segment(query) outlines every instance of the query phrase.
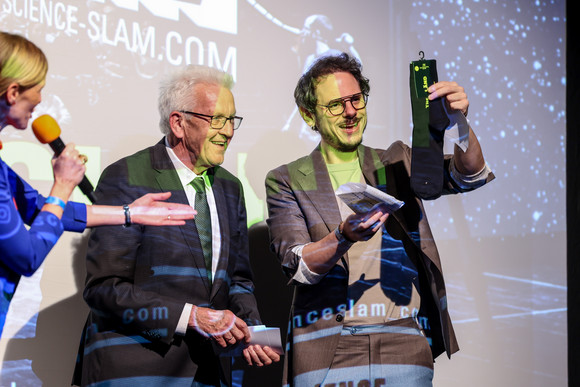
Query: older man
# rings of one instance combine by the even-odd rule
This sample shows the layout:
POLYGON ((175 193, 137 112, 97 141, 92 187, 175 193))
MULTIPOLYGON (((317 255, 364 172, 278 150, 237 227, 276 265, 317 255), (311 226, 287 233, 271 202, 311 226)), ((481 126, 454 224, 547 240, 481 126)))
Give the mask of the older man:
MULTIPOLYGON (((91 234, 87 259, 87 278, 84 297, 91 309, 84 335, 84 348, 80 353, 82 368, 82 385, 100 385, 219 386, 230 385, 230 358, 217 356, 219 349, 250 342, 249 326, 259 322, 248 255, 246 214, 242 187, 238 179, 221 167, 227 148, 243 118, 237 116, 231 88, 233 81, 227 73, 201 66, 190 66, 175 74, 161 86, 159 98, 160 126, 165 136, 159 143, 118 161, 104 170, 96 191, 100 204, 125 204, 147 192, 172 191, 172 200, 193 205, 197 212, 196 218, 180 228, 135 226, 104 227, 91 234)), ((248 364, 263 365, 278 361, 280 357, 269 348, 251 344, 243 352, 248 364)))
MULTIPOLYGON (((295 286, 285 378, 289 385, 300 387, 329 386, 429 386, 432 382, 434 357, 445 351, 450 355, 458 349, 446 304, 446 295, 440 260, 421 201, 411 187, 411 149, 398 140, 385 151, 360 145, 367 122, 366 102, 370 87, 358 61, 346 54, 319 58, 300 79, 295 91, 295 99, 304 121, 322 136, 320 145, 309 155, 271 171, 266 179, 271 245, 281 262, 284 270, 295 286), (379 210, 356 214, 334 194, 337 187, 350 182, 371 185, 405 202, 402 208, 390 215, 379 210)), ((486 166, 477 138, 470 128, 468 148, 465 152, 457 147, 452 155, 446 155, 444 163, 444 193, 466 192, 484 184, 494 177, 486 166)), ((441 82, 431 85, 429 99, 443 98, 450 111, 467 112, 468 101, 463 88, 452 82, 441 82)))

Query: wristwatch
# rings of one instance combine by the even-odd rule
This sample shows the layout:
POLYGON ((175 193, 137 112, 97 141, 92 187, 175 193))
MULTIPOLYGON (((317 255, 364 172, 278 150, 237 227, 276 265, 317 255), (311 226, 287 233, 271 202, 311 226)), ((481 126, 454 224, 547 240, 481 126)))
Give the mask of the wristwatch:
POLYGON ((341 244, 346 244, 351 245, 355 243, 357 241, 353 241, 347 238, 343 233, 343 228, 344 222, 341 222, 337 227, 335 230, 335 235, 340 245, 341 244))

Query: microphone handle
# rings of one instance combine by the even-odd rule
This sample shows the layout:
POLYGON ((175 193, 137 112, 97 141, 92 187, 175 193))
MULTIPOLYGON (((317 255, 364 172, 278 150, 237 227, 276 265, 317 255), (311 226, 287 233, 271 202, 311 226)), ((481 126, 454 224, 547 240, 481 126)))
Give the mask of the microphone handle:
POLYGON ((54 152, 57 157, 60 155, 65 148, 65 145, 63 141, 62 141, 59 136, 58 138, 49 143, 50 146, 54 152))
POLYGON ((86 176, 83 176, 83 178, 81 182, 80 182, 78 186, 79 188, 91 202, 91 203, 95 203, 96 199, 96 197, 94 193, 94 189, 91 183, 86 176))

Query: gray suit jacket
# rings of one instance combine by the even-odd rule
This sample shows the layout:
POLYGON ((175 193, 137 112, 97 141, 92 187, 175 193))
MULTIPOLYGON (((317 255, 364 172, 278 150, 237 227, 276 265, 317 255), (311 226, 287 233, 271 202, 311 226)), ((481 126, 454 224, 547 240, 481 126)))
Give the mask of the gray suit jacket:
MULTIPOLYGON (((183 383, 190 386, 194 379, 209 384, 219 382, 218 377, 229 385, 229 359, 220 359, 215 355, 210 341, 196 332, 189 332, 184 336, 175 335, 175 331, 185 303, 217 309, 228 309, 251 325, 259 323, 259 315, 253 291, 252 275, 249 261, 246 216, 242 187, 238 179, 222 168, 216 167, 208 170, 219 214, 221 237, 221 253, 212 287, 207 279, 204 260, 194 220, 187 221, 186 225, 174 227, 158 227, 133 225, 129 227, 115 226, 95 228, 91 234, 87 259, 87 277, 84 298, 91 309, 80 352, 82 368, 82 385, 107 381, 137 385, 183 383)), ((129 203, 148 192, 172 192, 171 202, 188 203, 185 193, 166 151, 163 140, 156 145, 120 160, 105 169, 97 187, 98 204, 117 205, 129 203)))
MULTIPOLYGON (((411 149, 400 141, 391 145, 388 150, 373 149, 360 145, 358 151, 360 165, 367 183, 405 202, 404 206, 389 217, 386 223, 387 230, 392 237, 402 241, 408 256, 413 260, 420 273, 422 300, 421 311, 429 320, 434 358, 445 351, 449 356, 459 350, 447 308, 446 293, 440 258, 421 201, 410 188, 411 149)), ((328 172, 318 146, 311 154, 274 170, 268 174, 266 181, 271 247, 278 257, 287 276, 292 278, 298 267, 299 257, 291 251, 293 247, 320 240, 337 227, 341 221, 340 214, 328 172)), ((346 260, 341 259, 319 283, 312 285, 296 284, 290 319, 288 345, 289 351, 286 356, 285 382, 298 385, 296 377, 309 372, 311 380, 322 382, 331 364, 343 325, 345 305, 347 301, 348 269, 346 260)), ((444 189, 444 194, 464 192, 446 173, 444 189)), ((449 154, 445 159, 445 172, 452 158, 449 154)), ((487 181, 494 178, 491 173, 487 181)))

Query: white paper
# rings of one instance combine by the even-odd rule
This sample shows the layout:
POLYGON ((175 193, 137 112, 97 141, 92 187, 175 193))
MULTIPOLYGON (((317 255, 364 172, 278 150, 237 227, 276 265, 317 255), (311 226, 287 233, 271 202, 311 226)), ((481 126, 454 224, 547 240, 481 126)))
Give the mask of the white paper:
POLYGON ((455 111, 450 114, 444 102, 443 106, 448 117, 450 121, 449 125, 445 132, 445 138, 451 142, 458 145, 463 152, 467 151, 469 144, 469 124, 467 119, 464 114, 460 111, 455 111))
POLYGON ((347 183, 340 186, 335 192, 336 195, 356 213, 360 214, 369 212, 373 207, 377 206, 384 212, 393 213, 404 205, 404 202, 399 200, 392 196, 371 186, 361 183, 347 183))
POLYGON ((243 350, 249 345, 254 345, 267 346, 280 355, 284 354, 281 342, 280 328, 276 327, 267 327, 264 325, 259 325, 255 326, 248 326, 251 336, 249 344, 243 342, 239 342, 235 345, 224 348, 217 345, 214 345, 215 350, 219 353, 220 356, 240 356, 243 350))
POLYGON ((249 326, 251 337, 250 345, 258 344, 262 346, 268 346, 277 353, 281 355, 284 353, 281 342, 280 328, 276 327, 267 327, 264 325, 258 325, 256 326, 249 326))

